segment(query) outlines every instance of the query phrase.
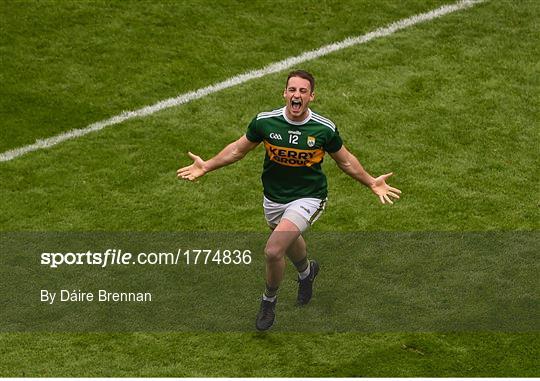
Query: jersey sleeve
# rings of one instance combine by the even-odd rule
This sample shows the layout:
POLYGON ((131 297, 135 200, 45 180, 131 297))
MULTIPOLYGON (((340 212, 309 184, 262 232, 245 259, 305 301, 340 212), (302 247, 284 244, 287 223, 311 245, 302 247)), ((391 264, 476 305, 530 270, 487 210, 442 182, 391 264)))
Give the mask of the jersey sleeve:
POLYGON ((341 138, 337 129, 337 128, 329 135, 328 139, 323 147, 324 150, 329 153, 334 153, 340 150, 343 145, 343 142, 341 138))
POLYGON ((247 130, 246 135, 247 139, 252 142, 256 143, 260 143, 263 139, 263 137, 258 127, 257 118, 254 118, 250 123, 247 130))

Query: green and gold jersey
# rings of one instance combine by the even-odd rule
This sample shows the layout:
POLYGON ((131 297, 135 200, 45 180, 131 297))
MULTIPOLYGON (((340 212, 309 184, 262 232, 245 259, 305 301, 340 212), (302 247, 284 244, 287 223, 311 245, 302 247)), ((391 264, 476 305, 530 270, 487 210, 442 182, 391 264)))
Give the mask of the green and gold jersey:
POLYGON ((266 152, 262 176, 265 197, 277 203, 287 203, 300 198, 310 197, 322 199, 327 198, 327 181, 321 166, 325 152, 333 153, 338 151, 343 144, 336 127, 331 121, 309 110, 307 118, 301 122, 290 121, 285 114, 285 107, 273 111, 260 113, 251 122, 246 133, 247 139, 253 142, 263 142, 266 152))

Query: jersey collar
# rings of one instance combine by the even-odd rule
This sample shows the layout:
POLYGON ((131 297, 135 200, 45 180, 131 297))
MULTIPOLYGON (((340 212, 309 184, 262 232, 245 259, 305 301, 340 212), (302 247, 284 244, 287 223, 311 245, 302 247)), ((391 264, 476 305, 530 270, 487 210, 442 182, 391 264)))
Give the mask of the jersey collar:
POLYGON ((299 122, 290 120, 287 116, 285 111, 287 107, 283 107, 282 110, 282 114, 284 118, 289 124, 296 125, 303 125, 305 124, 311 119, 312 115, 311 109, 308 108, 308 115, 304 120, 299 122))

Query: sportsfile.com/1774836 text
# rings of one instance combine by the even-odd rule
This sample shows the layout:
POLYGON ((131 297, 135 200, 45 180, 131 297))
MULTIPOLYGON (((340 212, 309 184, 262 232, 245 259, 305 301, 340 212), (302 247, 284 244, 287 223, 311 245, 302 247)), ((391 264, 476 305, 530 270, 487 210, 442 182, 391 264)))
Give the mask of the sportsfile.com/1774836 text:
POLYGON ((40 264, 52 268, 58 268, 59 266, 88 265, 104 267, 111 265, 248 265, 252 263, 251 250, 247 249, 178 249, 175 253, 171 252, 140 252, 136 254, 125 252, 120 249, 108 249, 102 252, 95 252, 90 250, 83 252, 42 252, 40 258, 40 264))

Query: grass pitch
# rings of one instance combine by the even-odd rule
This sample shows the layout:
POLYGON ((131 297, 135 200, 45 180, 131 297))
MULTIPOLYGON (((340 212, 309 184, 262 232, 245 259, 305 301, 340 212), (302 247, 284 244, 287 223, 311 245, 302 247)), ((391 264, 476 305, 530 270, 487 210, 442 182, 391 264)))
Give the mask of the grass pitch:
MULTIPOLYGON (((492 1, 302 65, 315 74, 318 84, 315 111, 334 119, 347 145, 374 175, 390 170, 396 174, 391 183, 404 191, 403 199, 390 208, 380 206, 369 192, 341 173, 329 159, 324 163, 330 186, 329 208, 311 231, 453 231, 538 231, 539 211, 538 191, 539 49, 537 44, 539 3, 532 1, 492 1)), ((172 4, 96 3, 1 3, 0 50, 2 61, 0 100, 2 115, 0 148, 4 151, 141 106, 194 89, 343 38, 364 33, 401 18, 440 6, 438 1, 354 2, 308 2, 298 11, 294 3, 269 6, 247 2, 242 5, 172 4)), ((235 165, 211 174, 194 184, 176 181, 175 170, 186 163, 188 149, 206 158, 243 133, 250 119, 258 112, 280 106, 284 72, 229 89, 181 107, 136 120, 0 165, 0 222, 2 231, 264 231, 259 177, 263 153, 261 148, 235 165)), ((525 376, 538 376, 539 326, 526 333, 479 332, 338 334, 162 333, 102 334, 2 333, 0 374, 4 376, 525 376)), ((245 314, 255 316, 257 305, 245 314)))

